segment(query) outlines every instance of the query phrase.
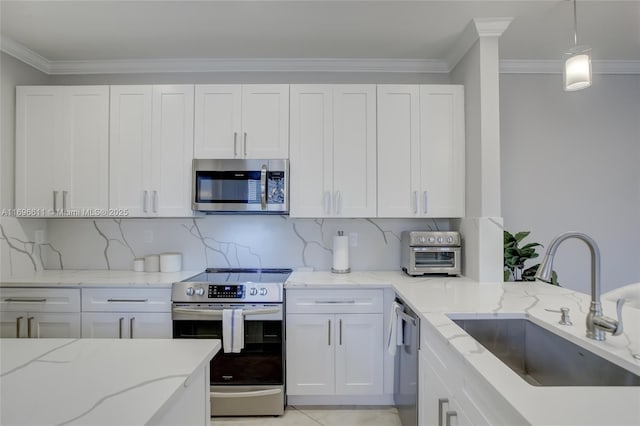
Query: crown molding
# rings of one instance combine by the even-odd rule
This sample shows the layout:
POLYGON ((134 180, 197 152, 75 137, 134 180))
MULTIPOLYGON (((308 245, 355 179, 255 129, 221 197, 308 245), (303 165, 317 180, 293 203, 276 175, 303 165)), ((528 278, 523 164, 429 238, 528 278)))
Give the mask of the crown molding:
POLYGON ((50 67, 51 65, 50 61, 23 45, 5 36, 0 36, 0 50, 21 61, 46 74, 50 74, 50 67))
MULTIPOLYGON (((500 73, 509 74, 562 74, 563 70, 563 61, 559 60, 500 60, 500 73)), ((593 60, 592 63, 592 72, 595 74, 640 74, 640 61, 593 60)))

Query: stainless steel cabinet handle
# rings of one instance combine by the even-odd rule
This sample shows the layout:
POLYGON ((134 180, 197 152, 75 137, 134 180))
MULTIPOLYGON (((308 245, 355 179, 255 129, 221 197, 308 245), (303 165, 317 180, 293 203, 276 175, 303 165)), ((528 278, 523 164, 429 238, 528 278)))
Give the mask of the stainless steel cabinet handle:
POLYGON ((260 180, 261 202, 261 206, 262 210, 266 210, 267 204, 267 196, 266 192, 267 180, 267 169, 266 165, 263 164, 261 168, 260 180))
POLYGON ((146 213, 148 212, 148 192, 149 191, 145 190, 143 192, 143 212, 146 213))
POLYGON ((27 297, 23 298, 7 298, 3 300, 6 302, 10 302, 29 303, 44 303, 48 300, 45 298, 32 298, 27 297))
POLYGON ((34 317, 28 317, 27 321, 27 337, 30 338, 32 337, 32 322, 34 319, 34 317))
POLYGON ((237 132, 234 132, 233 136, 234 152, 234 157, 237 156, 237 132))
POLYGON ((58 191, 54 190, 53 193, 53 206, 54 214, 58 213, 57 212, 57 201, 58 191))
POLYGON ((423 191, 423 202, 424 214, 427 214, 428 212, 428 191, 424 190, 426 191, 423 191))
POLYGON ((354 300, 316 300, 315 299, 314 304, 354 304, 357 302, 354 300))
POLYGON ((324 213, 327 215, 329 215, 331 211, 331 198, 330 191, 325 191, 324 198, 324 213))
POLYGON ((148 299, 113 299, 109 298, 111 299, 107 299, 107 302, 114 303, 144 303, 148 302, 148 299))
POLYGON ((120 317, 119 320, 119 338, 122 339, 123 335, 123 327, 124 317, 120 317))
POLYGON ((331 346, 331 320, 328 320, 328 346, 331 346))
POLYGON ((16 318, 16 338, 18 338, 20 337, 21 321, 23 318, 23 316, 20 316, 16 318))
POLYGON ((247 132, 244 132, 244 156, 247 156, 247 132))
POLYGON ((457 412, 455 411, 447 411, 446 413, 446 417, 445 426, 451 426, 451 418, 453 417, 457 418, 457 412))
POLYGON ((335 201, 334 206, 336 216, 341 214, 342 205, 341 195, 340 191, 336 191, 335 196, 335 201))
POLYGON ((155 190, 153 192, 153 212, 156 213, 158 212, 158 192, 159 191, 155 190))
POLYGON ((62 202, 63 208, 62 206, 63 212, 67 210, 67 199, 68 191, 64 190, 62 192, 62 202))
POLYGON ((444 404, 448 404, 450 399, 446 398, 439 398, 438 401, 438 426, 442 426, 443 425, 444 411, 444 407, 443 409, 444 404))
POLYGON ((339 319, 339 345, 342 345, 342 319, 339 319))
POLYGON ((418 196, 417 191, 413 191, 413 213, 416 214, 418 213, 418 196))
POLYGON ((131 317, 130 320, 130 338, 133 339, 134 337, 134 323, 135 317, 131 317))

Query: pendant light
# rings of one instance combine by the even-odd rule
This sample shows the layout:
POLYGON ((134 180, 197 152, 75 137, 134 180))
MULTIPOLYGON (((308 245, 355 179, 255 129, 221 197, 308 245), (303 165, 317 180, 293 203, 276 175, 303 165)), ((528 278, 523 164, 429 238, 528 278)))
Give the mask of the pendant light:
POLYGON ((592 82, 591 57, 591 47, 584 45, 578 45, 577 18, 577 11, 576 0, 573 0, 574 34, 574 46, 570 48, 565 55, 564 74, 564 91, 577 91, 591 86, 592 82))

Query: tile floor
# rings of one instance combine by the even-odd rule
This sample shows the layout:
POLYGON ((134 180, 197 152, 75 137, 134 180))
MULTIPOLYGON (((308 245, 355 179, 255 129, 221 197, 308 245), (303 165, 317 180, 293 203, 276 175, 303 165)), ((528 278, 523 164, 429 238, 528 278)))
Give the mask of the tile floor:
POLYGON ((372 407, 364 406, 341 406, 337 407, 309 406, 288 406, 283 416, 277 417, 227 417, 213 418, 210 426, 402 426, 395 407, 379 406, 372 407))

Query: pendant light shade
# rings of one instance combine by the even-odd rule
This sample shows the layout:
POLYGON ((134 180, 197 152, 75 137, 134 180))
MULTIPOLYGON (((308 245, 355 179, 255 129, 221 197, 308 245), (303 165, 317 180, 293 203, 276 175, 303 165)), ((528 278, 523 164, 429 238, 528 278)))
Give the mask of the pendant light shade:
POLYGON ((587 46, 578 46, 577 17, 577 11, 576 0, 573 0, 574 34, 574 46, 568 50, 565 56, 564 71, 564 91, 577 91, 591 86, 592 82, 591 55, 591 49, 587 46))

